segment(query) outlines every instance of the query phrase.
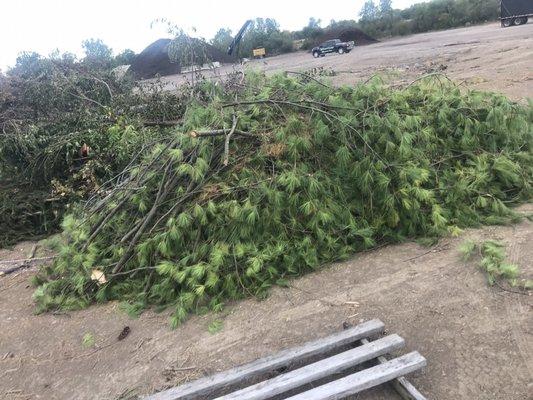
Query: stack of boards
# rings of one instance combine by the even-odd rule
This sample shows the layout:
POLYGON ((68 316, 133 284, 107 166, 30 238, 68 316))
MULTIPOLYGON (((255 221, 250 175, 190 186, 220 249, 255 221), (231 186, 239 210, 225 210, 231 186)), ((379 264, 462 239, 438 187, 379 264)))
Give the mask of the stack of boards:
POLYGON ((383 356, 404 347, 404 340, 396 334, 381 336, 385 326, 380 320, 372 320, 329 336, 232 369, 210 376, 146 397, 145 400, 257 400, 270 399, 305 400, 325 400, 342 399, 387 382, 391 382, 402 398, 412 400, 426 400, 407 380, 403 376, 426 366, 426 360, 417 351, 389 360, 383 356))

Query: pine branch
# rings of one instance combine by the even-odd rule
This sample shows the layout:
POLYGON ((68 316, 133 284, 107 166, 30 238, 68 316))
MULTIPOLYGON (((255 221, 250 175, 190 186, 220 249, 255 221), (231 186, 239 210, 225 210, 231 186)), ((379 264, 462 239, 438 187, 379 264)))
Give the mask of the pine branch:
POLYGON ((230 140, 236 129, 237 123, 238 123, 238 119, 236 115, 234 113, 233 118, 233 124, 230 131, 226 136, 225 138, 224 153, 224 160, 223 162, 224 166, 227 166, 229 162, 229 144, 230 140))

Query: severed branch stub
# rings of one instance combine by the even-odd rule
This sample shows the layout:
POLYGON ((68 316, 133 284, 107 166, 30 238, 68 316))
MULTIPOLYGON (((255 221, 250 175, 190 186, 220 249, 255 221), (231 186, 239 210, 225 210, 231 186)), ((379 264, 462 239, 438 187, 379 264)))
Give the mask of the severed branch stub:
POLYGON ((229 162, 229 144, 230 140, 234 133, 238 122, 238 118, 234 114, 233 117, 233 123, 232 127, 230 131, 226 136, 225 140, 224 153, 224 157, 223 166, 227 166, 229 162))
POLYGON ((183 122, 180 120, 162 120, 160 121, 143 121, 143 125, 147 127, 153 127, 151 126, 160 127, 172 127, 177 126, 183 122))
MULTIPOLYGON (((216 130, 204 131, 192 131, 188 134, 192 137, 198 138, 205 137, 209 137, 224 136, 230 132, 230 129, 214 129, 216 130)), ((247 132, 241 131, 236 129, 233 134, 245 137, 253 138, 257 138, 257 136, 253 134, 247 132)))

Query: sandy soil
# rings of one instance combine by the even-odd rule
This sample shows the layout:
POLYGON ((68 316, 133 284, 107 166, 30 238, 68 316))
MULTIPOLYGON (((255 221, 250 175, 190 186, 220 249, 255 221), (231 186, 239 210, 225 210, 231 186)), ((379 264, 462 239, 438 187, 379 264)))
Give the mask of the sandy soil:
MULTIPOLYGON (((531 398, 533 377, 532 297, 489 287, 482 272, 476 268, 475 262, 465 263, 459 260, 458 246, 467 237, 479 240, 496 239, 506 243, 510 260, 520 265, 524 277, 533 278, 533 223, 526 221, 512 227, 490 227, 466 232, 461 238, 447 239, 430 249, 411 243, 389 246, 356 256, 350 261, 336 264, 321 271, 293 281, 290 288, 275 288, 268 299, 261 301, 252 299, 229 305, 223 313, 195 316, 173 331, 169 330, 167 314, 144 313, 139 319, 130 319, 113 304, 92 307, 83 311, 64 314, 33 315, 32 289, 27 282, 33 271, 27 271, 0 279, 0 399, 116 399, 148 393, 268 355, 278 350, 341 330, 344 320, 354 323, 374 318, 383 319, 389 333, 398 333, 406 339, 406 350, 418 350, 428 359, 428 367, 411 377, 413 382, 430 399, 474 399, 525 400, 531 398), (87 349, 81 345, 86 333, 94 335, 96 347, 87 349), (222 329, 212 335, 207 329, 214 320, 222 321, 222 329), (131 327, 131 333, 124 341, 116 338, 125 326, 131 327)), ((380 400, 398 398, 390 389, 384 388, 361 395, 357 399, 380 400)), ((1 254, 2 259, 18 257, 27 253, 32 243, 25 243, 1 254)), ((533 212, 533 204, 524 208, 533 212)))
MULTIPOLYGON (((282 71, 303 71, 318 68, 333 69, 337 74, 331 81, 336 84, 351 84, 365 80, 375 74, 385 75, 388 79, 395 83, 409 82, 424 74, 441 71, 459 83, 464 83, 468 88, 501 92, 517 100, 533 96, 533 23, 502 30, 497 22, 480 26, 414 35, 397 39, 393 39, 366 46, 357 47, 348 54, 341 55, 333 54, 322 58, 314 59, 310 53, 301 52, 253 61, 247 64, 246 68, 263 70, 272 73, 282 71)), ((176 75, 164 78, 164 82, 170 87, 191 77, 184 75, 176 75)), ((222 77, 233 70, 233 66, 224 66, 217 70, 216 75, 222 77)))
MULTIPOLYGON (((229 305, 223 313, 194 316, 173 332, 168 327, 168 315, 147 312, 134 321, 119 310, 118 304, 112 303, 73 313, 34 315, 29 279, 35 271, 28 270, 0 278, 0 399, 124 399, 152 392, 268 355, 280 349, 300 344, 342 329, 342 323, 378 318, 384 321, 389 332, 401 334, 406 340, 406 351, 418 350, 428 359, 428 367, 411 377, 414 384, 430 399, 526 400, 533 398, 533 340, 532 297, 489 287, 474 263, 464 263, 459 260, 458 246, 466 237, 503 240, 508 246, 509 259, 521 266, 524 277, 533 278, 533 224, 527 220, 512 227, 490 227, 466 232, 461 238, 447 239, 430 249, 411 243, 389 246, 363 254, 292 282, 291 288, 275 288, 268 299, 261 301, 252 299, 229 305), (81 342, 87 333, 94 335, 95 347, 85 348, 81 342), (208 328, 216 319, 222 322, 222 330, 210 334, 208 328), (126 325, 132 332, 122 342, 116 339, 126 325)), ((519 99, 532 96, 533 24, 503 30, 494 24, 414 36, 358 48, 348 55, 327 57, 315 60, 308 54, 293 54, 252 63, 250 67, 260 67, 269 71, 323 67, 347 70, 332 78, 336 83, 354 83, 383 70, 400 81, 409 81, 426 72, 446 66, 445 72, 472 87, 500 91, 519 99)), ((26 258, 34 243, 22 243, 13 249, 0 250, 0 260, 26 258)), ((397 399, 396 395, 386 387, 355 397, 367 400, 397 399)), ((168 82, 177 82, 184 77, 172 77, 168 82)), ((522 209, 532 212, 533 204, 522 209)))

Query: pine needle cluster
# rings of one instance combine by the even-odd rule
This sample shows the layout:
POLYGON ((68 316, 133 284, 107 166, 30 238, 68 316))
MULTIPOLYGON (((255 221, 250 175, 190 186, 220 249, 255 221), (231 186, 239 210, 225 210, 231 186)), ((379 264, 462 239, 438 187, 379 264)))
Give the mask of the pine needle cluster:
MULTIPOLYGON (((479 265, 480 269, 486 273, 488 282, 491 286, 495 284, 499 281, 506 281, 512 286, 517 286, 520 272, 518 265, 507 262, 506 257, 505 244, 501 242, 493 240, 489 240, 479 243, 469 240, 460 245, 459 250, 464 261, 468 261, 476 255, 480 255, 480 260, 479 265)), ((531 281, 528 280, 524 282, 524 289, 531 289, 531 281)))
POLYGON ((508 206, 531 199, 533 170, 532 137, 533 107, 516 104, 501 95, 462 91, 457 87, 428 79, 402 89, 387 88, 374 81, 353 87, 332 88, 320 81, 284 75, 249 74, 244 82, 222 85, 203 81, 195 99, 189 103, 181 126, 166 131, 166 139, 145 147, 121 178, 102 190, 101 196, 66 217, 63 224, 65 242, 55 263, 41 272, 35 297, 39 310, 82 307, 92 303, 113 300, 125 301, 133 314, 148 306, 173 307, 172 326, 179 324, 190 313, 207 309, 220 310, 225 301, 250 296, 264 296, 271 286, 316 269, 325 263, 342 259, 380 243, 454 233, 465 227, 506 222, 516 217, 508 206), (93 269, 104 272, 105 283, 91 279, 93 269))

